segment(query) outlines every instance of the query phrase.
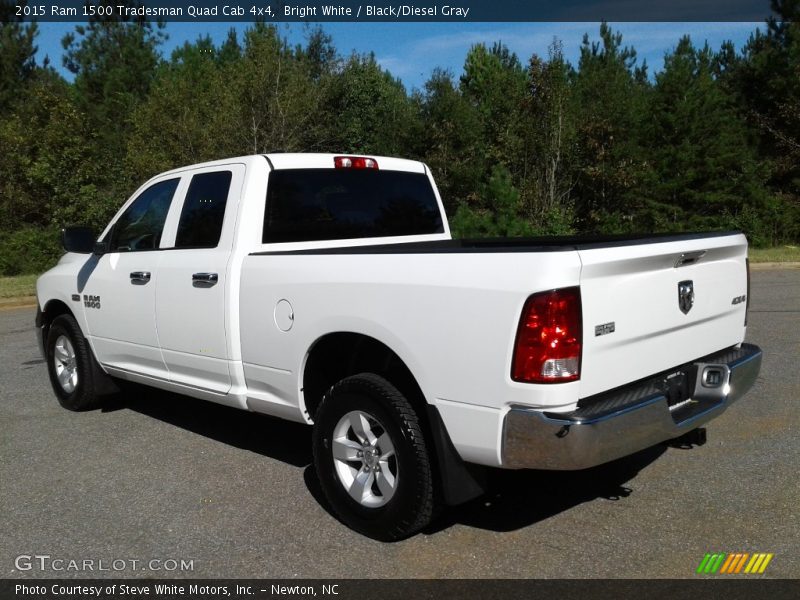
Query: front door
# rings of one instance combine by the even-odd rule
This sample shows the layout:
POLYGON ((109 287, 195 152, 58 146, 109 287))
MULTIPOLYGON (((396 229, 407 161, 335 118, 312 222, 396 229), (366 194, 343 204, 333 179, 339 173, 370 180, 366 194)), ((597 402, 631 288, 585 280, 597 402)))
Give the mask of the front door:
POLYGON ((106 235, 109 241, 109 251, 102 256, 87 263, 79 277, 79 286, 86 316, 89 336, 98 360, 105 365, 116 369, 167 379, 166 368, 160 350, 155 318, 155 298, 161 255, 159 248, 165 221, 180 179, 176 177, 153 183, 136 196, 115 222, 106 235))

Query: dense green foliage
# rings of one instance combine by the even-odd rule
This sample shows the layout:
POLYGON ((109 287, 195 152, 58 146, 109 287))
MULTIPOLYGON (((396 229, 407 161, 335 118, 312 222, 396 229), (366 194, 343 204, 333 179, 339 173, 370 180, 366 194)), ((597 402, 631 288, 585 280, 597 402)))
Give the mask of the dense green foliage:
POLYGON ((471 47, 461 77, 436 69, 422 89, 409 92, 370 55, 341 56, 322 29, 311 30, 304 45, 291 46, 274 27, 256 23, 240 39, 234 30, 220 47, 204 36, 162 57, 163 33, 160 27, 140 22, 96 21, 80 26, 63 40, 65 66, 75 77, 69 84, 48 65, 35 63, 36 24, 6 22, 0 26, 0 275, 45 269, 58 255, 57 232, 62 225, 80 222, 101 228, 121 203, 148 177, 175 166, 236 155, 276 151, 329 151, 403 156, 424 160, 434 172, 456 236, 502 236, 599 232, 616 233, 741 228, 757 247, 793 243, 800 239, 800 32, 798 0, 774 0, 775 19, 768 21, 738 53, 727 43, 718 50, 695 46, 688 37, 677 40, 661 71, 651 77, 619 34, 603 23, 597 36, 585 35, 577 65, 568 64, 556 39, 545 56, 533 55, 523 62, 500 43, 471 47))

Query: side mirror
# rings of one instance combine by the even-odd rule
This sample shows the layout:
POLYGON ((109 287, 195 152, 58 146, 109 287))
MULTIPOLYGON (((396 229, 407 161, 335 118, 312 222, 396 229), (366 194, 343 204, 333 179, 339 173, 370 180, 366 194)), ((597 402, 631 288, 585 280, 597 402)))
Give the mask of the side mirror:
POLYGON ((62 229, 61 239, 63 248, 68 252, 88 254, 93 252, 95 245, 96 235, 91 228, 83 226, 70 226, 62 229))
POLYGON ((93 246, 93 250, 92 251, 95 256, 100 257, 107 253, 111 251, 111 241, 114 235, 115 223, 111 228, 107 234, 104 239, 96 241, 93 246))
POLYGON ((105 241, 99 241, 95 242, 92 250, 93 254, 99 257, 107 253, 109 249, 108 242, 104 240, 105 241))

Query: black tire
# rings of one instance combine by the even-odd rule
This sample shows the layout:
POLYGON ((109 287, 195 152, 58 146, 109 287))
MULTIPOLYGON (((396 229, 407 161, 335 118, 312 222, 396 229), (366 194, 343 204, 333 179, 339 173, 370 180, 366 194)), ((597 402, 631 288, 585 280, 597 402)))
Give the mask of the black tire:
POLYGON ((92 352, 77 323, 72 315, 66 314, 56 317, 50 326, 45 346, 48 371, 54 392, 61 406, 71 411, 83 411, 98 408, 101 403, 101 398, 96 389, 94 359, 92 352), (63 369, 64 360, 59 367, 56 360, 57 344, 63 347, 63 339, 67 339, 71 347, 74 359, 66 361, 75 368, 76 380, 73 385, 64 386, 59 380, 59 374, 63 369))
POLYGON ((395 541, 416 533, 430 522, 434 513, 434 484, 429 455, 418 416, 406 398, 390 383, 382 377, 368 372, 348 377, 331 387, 324 397, 315 417, 313 440, 314 465, 324 494, 336 514, 342 522, 352 529, 374 539, 385 541, 395 541), (337 463, 333 453, 333 443, 337 427, 353 410, 365 414, 376 427, 375 431, 388 434, 392 445, 394 461, 391 466, 396 474, 395 487, 388 500, 381 496, 377 481, 381 474, 376 472, 370 485, 376 494, 366 493, 376 500, 385 504, 377 506, 367 506, 351 497, 338 469, 353 468, 358 476, 361 468, 369 472, 369 467, 358 463, 337 463))

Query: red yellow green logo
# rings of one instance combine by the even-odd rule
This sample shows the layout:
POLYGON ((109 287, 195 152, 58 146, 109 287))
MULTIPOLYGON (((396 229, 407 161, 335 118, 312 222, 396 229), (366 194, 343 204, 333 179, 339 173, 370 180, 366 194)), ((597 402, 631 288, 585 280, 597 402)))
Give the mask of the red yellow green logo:
POLYGON ((701 574, 763 574, 774 555, 771 553, 753 553, 740 552, 736 553, 706 553, 704 557, 697 568, 696 573, 701 574))

